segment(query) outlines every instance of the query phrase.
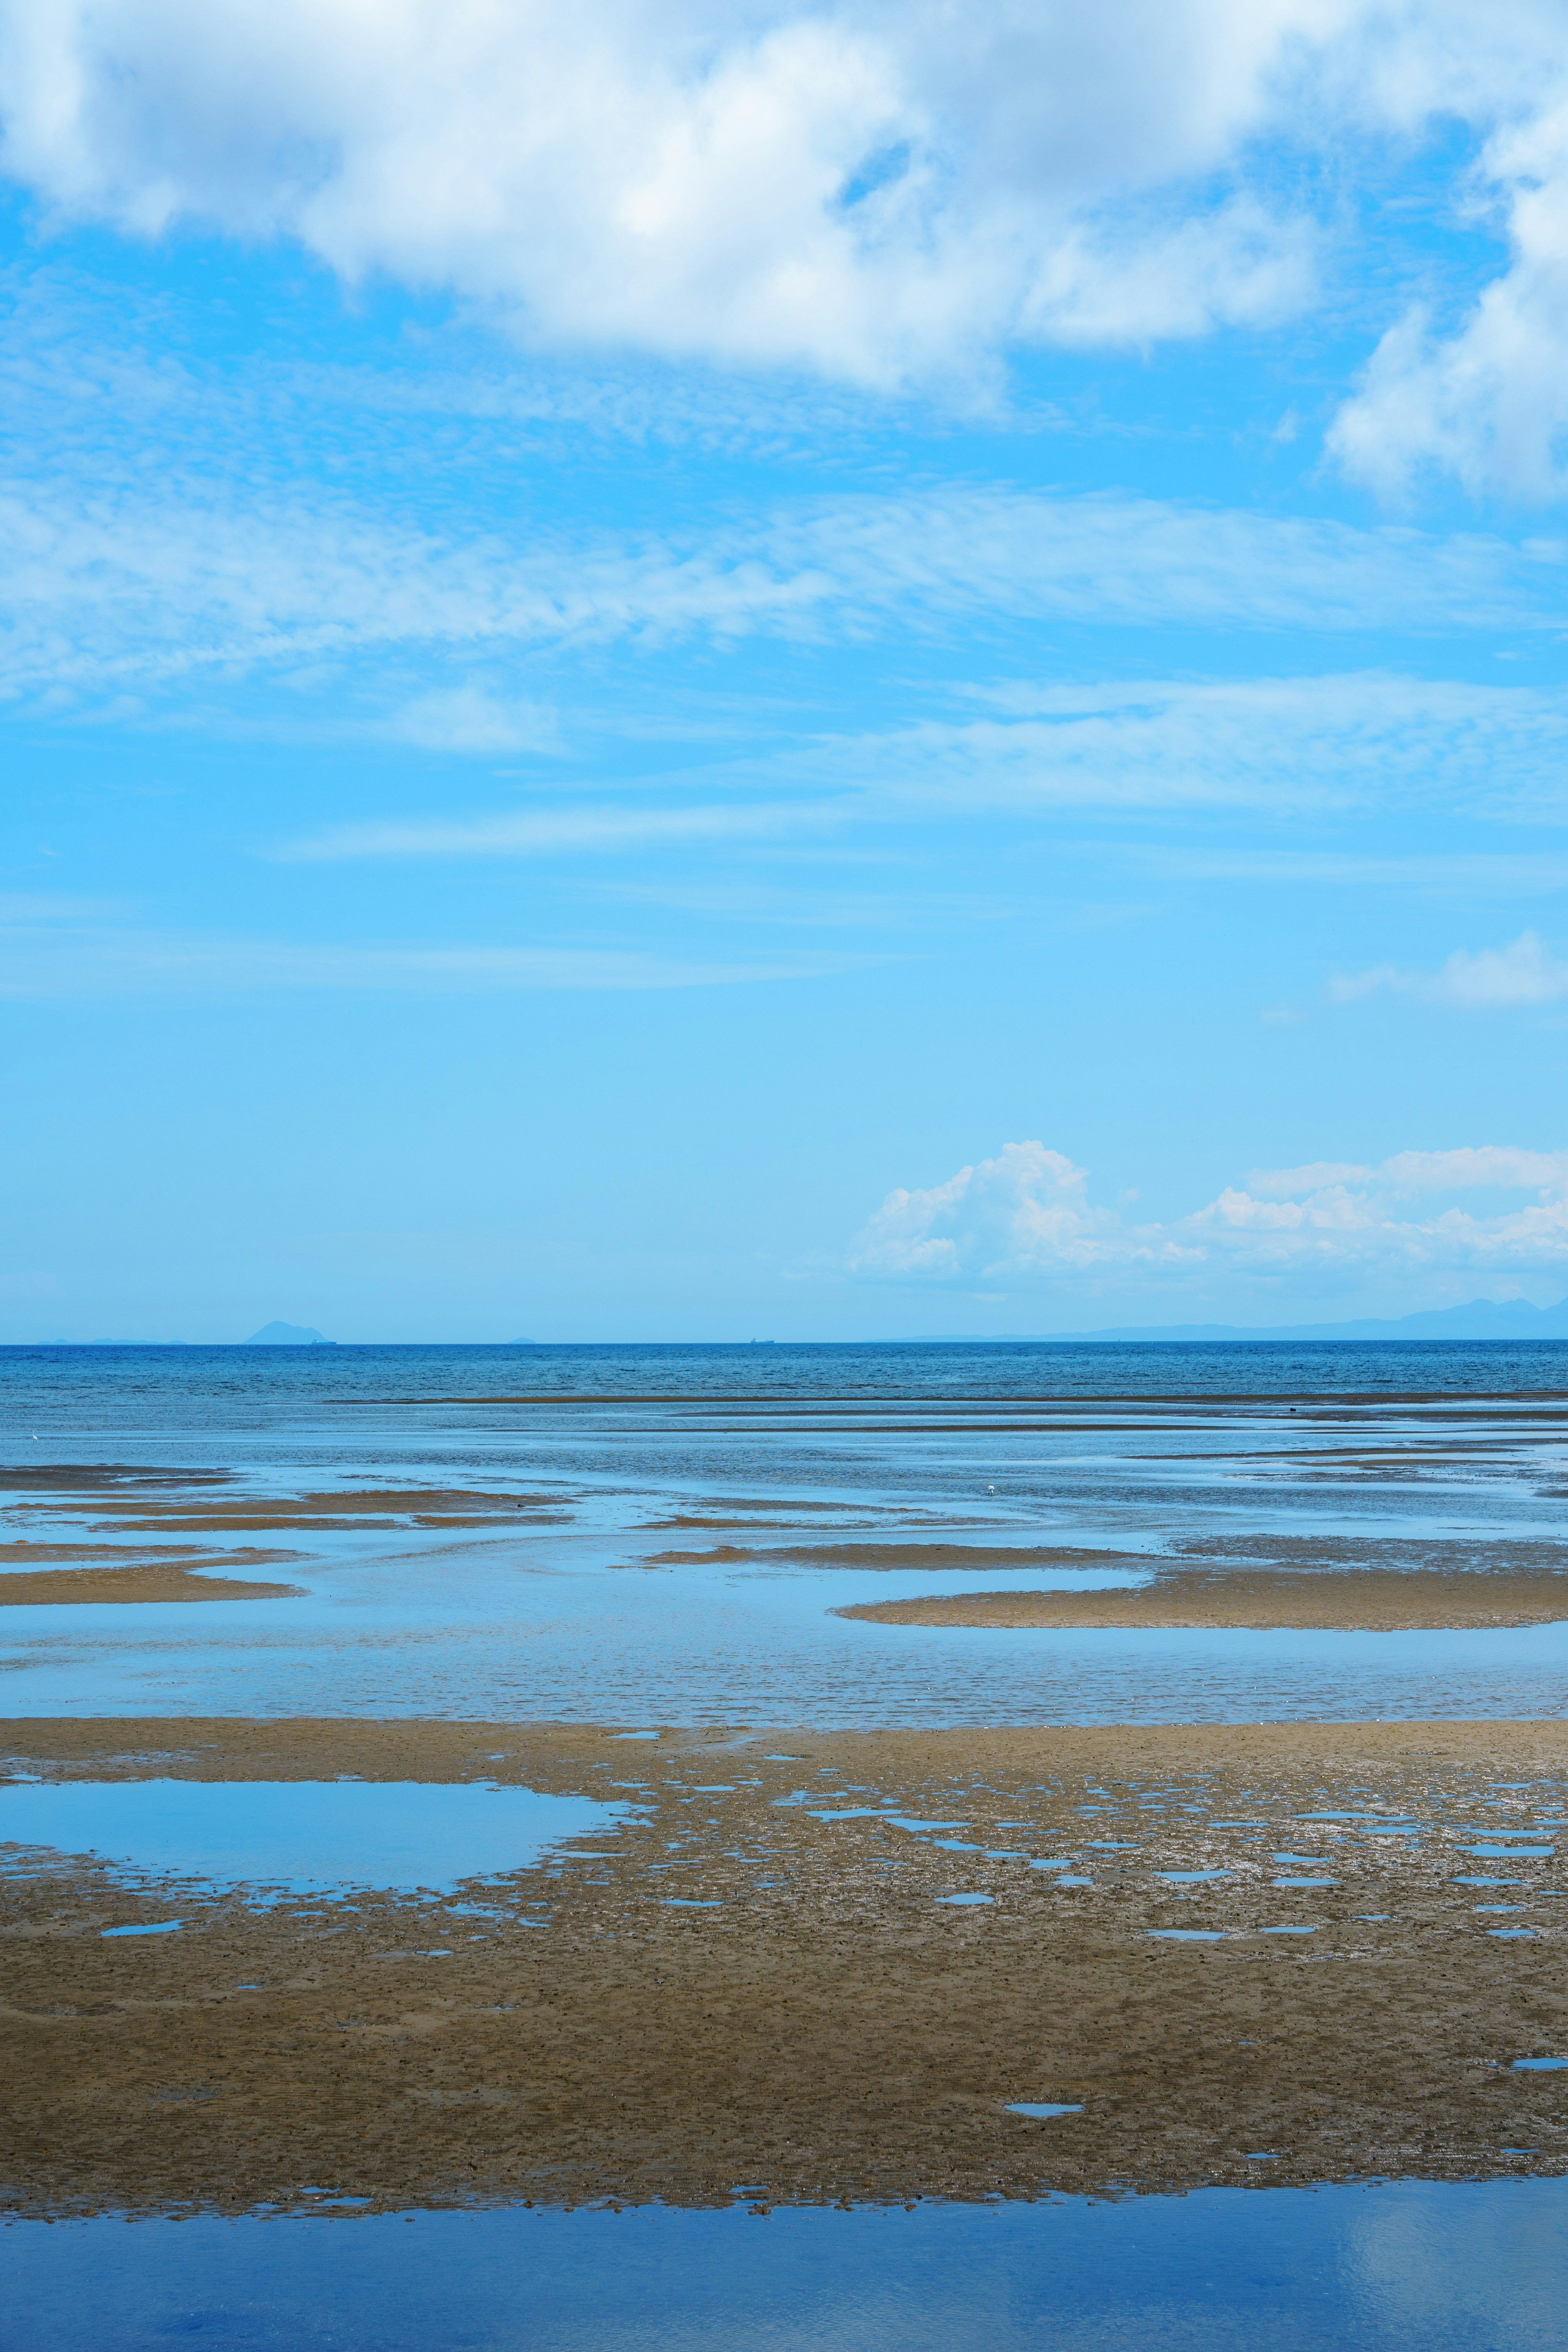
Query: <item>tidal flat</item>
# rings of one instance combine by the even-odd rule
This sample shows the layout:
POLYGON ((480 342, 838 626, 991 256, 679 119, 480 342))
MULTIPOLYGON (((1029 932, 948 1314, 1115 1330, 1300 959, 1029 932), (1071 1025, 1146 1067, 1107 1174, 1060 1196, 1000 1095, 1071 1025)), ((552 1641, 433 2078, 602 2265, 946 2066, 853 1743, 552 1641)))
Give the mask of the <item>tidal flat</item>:
POLYGON ((0 2210, 19 2343, 37 2352, 104 2338, 138 2352, 195 2331, 233 2352, 286 2344, 709 2347, 986 2345, 1482 2348, 1554 2345, 1568 2262, 1568 2013, 1562 1839, 1568 1800, 1568 1349, 997 1349, 0 1351, 0 1631, 7 1718, 0 1727, 0 2210))
POLYGON ((1276 2183, 1558 2173, 1568 2164, 1568 2068, 1520 2063, 1568 2053, 1563 1832, 1568 1726, 1552 1723, 1061 1727, 835 1734, 769 1729, 163 1719, 5 1724, 12 1864, 3 1884, 6 2204, 15 2214, 307 2210, 327 2190, 380 2210, 477 2201, 724 2203, 739 2181, 771 2204, 1169 2190, 1256 2181, 1261 2149, 1276 2183), (309 1808, 289 1814, 302 1889, 235 1851, 140 1858, 131 1816, 78 1854, 36 1846, 43 1788, 123 1788, 227 1787, 247 1819, 265 1821, 266 1788, 321 1790, 409 1788, 535 1790, 609 1809, 518 1868, 498 1814, 491 1856, 468 1843, 448 1884, 361 1843, 312 1874, 309 1808), (1019 2102, 1074 2108, 1044 2121, 1009 2112, 1019 2102))

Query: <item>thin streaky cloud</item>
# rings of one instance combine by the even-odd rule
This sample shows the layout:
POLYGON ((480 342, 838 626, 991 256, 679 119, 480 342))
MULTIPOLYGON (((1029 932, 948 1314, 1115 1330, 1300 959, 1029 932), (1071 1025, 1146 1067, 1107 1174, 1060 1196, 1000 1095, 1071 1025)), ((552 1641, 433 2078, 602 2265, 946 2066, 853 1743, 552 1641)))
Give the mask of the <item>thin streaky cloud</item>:
POLYGON ((1118 856, 1152 876, 1176 880, 1405 889, 1421 895, 1546 895, 1568 888, 1568 856, 1549 853, 1466 852, 1422 856, 1374 856, 1350 852, 1274 850, 1217 851, 1119 844, 1118 856))
POLYGON ((920 722, 912 727, 831 737, 749 760, 668 772, 656 780, 660 789, 731 795, 689 806, 573 805, 449 817, 388 818, 328 827, 269 852, 286 862, 629 854, 665 843, 780 839, 868 823, 884 825, 1002 813, 1022 820, 1065 808, 1264 810, 1276 818, 1350 807, 1449 806, 1491 813, 1502 790, 1532 813, 1561 798, 1568 749, 1568 701, 1534 691, 1354 674, 1292 679, 1083 685, 1051 689, 1048 716, 920 722), (786 801, 761 797, 784 788, 801 796, 786 801))
POLYGON ((829 829, 843 823, 848 811, 842 803, 742 804, 653 809, 600 806, 489 815, 465 820, 399 820, 338 826, 279 846, 269 854, 282 863, 329 863, 384 859, 426 859, 593 854, 621 855, 671 843, 770 838, 784 833, 829 829))
POLYGON ((154 995, 200 999, 276 992, 453 994, 525 991, 662 991, 826 978, 885 960, 875 954, 821 951, 710 961, 599 947, 447 947, 319 944, 112 928, 16 924, 0 930, 0 1001, 91 1000, 154 995))
POLYGON ((1561 809, 1568 755, 1568 698, 1523 688, 1493 688, 1379 672, 1283 678, 1080 682, 1032 691, 1037 709, 1020 717, 924 720, 902 729, 838 737, 784 751, 745 772, 804 786, 833 781, 856 787, 867 803, 906 811, 1046 810, 1061 806, 1308 809, 1411 804, 1516 812, 1561 809))
POLYGON ((714 519, 709 529, 627 541, 607 532, 462 533, 416 527, 330 492, 263 495, 163 467, 155 497, 135 479, 99 488, 80 465, 73 485, 33 468, 0 482, 0 693, 11 698, 188 695, 199 677, 230 683, 306 661, 349 661, 396 648, 467 663, 514 649, 626 644, 641 650, 696 637, 723 646, 751 636, 817 643, 837 633, 874 639, 894 627, 936 634, 1047 620, 1124 625, 1227 624, 1248 631, 1558 629, 1564 553, 1530 552, 1483 534, 1447 537, 1191 508, 1117 495, 1044 496, 993 487, 882 499, 870 495, 714 519))

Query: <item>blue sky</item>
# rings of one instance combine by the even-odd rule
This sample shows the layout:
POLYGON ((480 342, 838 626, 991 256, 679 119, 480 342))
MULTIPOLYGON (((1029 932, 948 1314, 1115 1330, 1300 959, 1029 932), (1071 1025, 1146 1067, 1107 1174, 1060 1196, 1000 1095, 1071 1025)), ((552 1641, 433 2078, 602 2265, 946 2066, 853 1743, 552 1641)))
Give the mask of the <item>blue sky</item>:
POLYGON ((1568 9, 1200 5, 877 9, 604 5, 574 16, 498 0, 50 5, 0 0, 2 412, 0 1013, 6 1103, 0 1338, 236 1339, 276 1315, 348 1339, 785 1338, 1046 1331, 1208 1318, 1266 1324, 1568 1290, 1565 432, 1568 399, 1568 9))

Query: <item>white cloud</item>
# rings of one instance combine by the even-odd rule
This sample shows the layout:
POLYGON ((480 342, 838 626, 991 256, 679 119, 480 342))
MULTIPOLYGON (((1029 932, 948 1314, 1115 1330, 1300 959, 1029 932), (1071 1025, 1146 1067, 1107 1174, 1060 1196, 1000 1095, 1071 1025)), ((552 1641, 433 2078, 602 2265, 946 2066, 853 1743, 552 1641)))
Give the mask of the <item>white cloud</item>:
POLYGON ((863 968, 877 958, 836 952, 779 953, 726 961, 662 956, 632 950, 555 944, 517 947, 310 943, 44 919, 35 906, 28 919, 0 920, 0 1000, 80 1001, 149 995, 195 998, 279 993, 390 992, 425 995, 547 990, 645 991, 813 979, 863 968))
POLYGON ((741 803, 652 809, 635 805, 570 806, 454 820, 403 820, 341 825, 286 845, 273 854, 282 862, 332 863, 372 859, 528 856, 575 854, 621 855, 673 844, 721 840, 771 839, 790 832, 826 829, 843 821, 847 804, 815 803, 741 803))
POLYGON ((1201 682, 1147 679, 1012 690, 995 697, 1006 717, 925 724, 885 735, 836 740, 824 749, 787 756, 774 772, 851 783, 904 807, 1266 806, 1281 813, 1304 806, 1391 805, 1413 799, 1429 813, 1446 803, 1494 811, 1504 802, 1496 779, 1507 776, 1508 807, 1561 814, 1568 751, 1568 700, 1529 690, 1353 672, 1348 675, 1201 682))
MULTIPOLYGON (((679 843, 761 842, 860 824, 1005 812, 1017 818, 1064 808, 1264 808, 1277 816, 1319 807, 1391 807, 1412 799, 1429 815, 1444 804, 1495 814, 1498 772, 1506 772, 1515 811, 1560 814, 1568 743, 1568 704, 1532 691, 1354 675, 1207 684, 1148 680, 1013 691, 994 698, 1021 714, 826 739, 810 747, 663 776, 661 788, 701 791, 709 798, 681 806, 580 802, 472 814, 373 820, 338 825, 287 842, 270 854, 288 863, 627 854, 679 843)), ((1404 981, 1381 971, 1331 984, 1338 1001, 1404 981)))
MULTIPOLYGON (((1392 627, 1558 629, 1567 548, 1515 549, 1500 539, 1297 521, 1113 496, 1045 496, 987 487, 795 502, 720 520, 700 533, 566 534, 500 526, 461 536, 371 510, 334 492, 258 494, 170 464, 142 464, 131 457, 25 465, 0 483, 0 697, 44 698, 62 709, 124 693, 154 707, 162 695, 229 691, 247 677, 406 651, 466 671, 377 722, 423 740, 486 749, 538 743, 547 716, 497 681, 500 663, 520 651, 618 643, 641 649, 694 636, 722 644, 755 635, 796 640, 1044 620, 1357 632, 1392 627)), ((1424 703, 1439 750, 1441 686, 1368 680, 1363 726, 1424 703)), ((1483 709, 1530 711, 1550 730, 1552 700, 1456 687, 1449 708, 1461 733, 1483 709)), ((1252 690, 1240 687, 1211 710, 1222 730, 1252 690)), ((342 731, 341 681, 333 689, 331 727, 342 731)), ((1137 693, 1123 687, 1111 698, 1126 714, 1137 693)), ((1264 680, 1258 693, 1293 690, 1264 680)))
POLYGON ((1276 315, 1305 291, 1308 242, 1300 220, 1277 217, 1258 194, 1182 193, 1234 165, 1247 137, 1265 124, 1294 45, 1354 12, 1326 0, 1131 0, 1099 15, 1064 0, 982 0, 960 16, 939 1, 608 0, 575 12, 530 0, 5 0, 0 14, 5 167, 62 212, 153 236, 183 221, 244 235, 292 234, 352 280, 381 270, 514 309, 524 330, 552 340, 801 365, 883 383, 937 362, 963 363, 1007 331, 1124 342, 1276 315))
POLYGON ((1345 1186, 1363 1188, 1373 1186, 1399 1194, 1488 1189, 1519 1190, 1560 1188, 1568 1183, 1568 1152, 1546 1153, 1509 1147, 1469 1147, 1447 1150, 1403 1152, 1375 1165, 1322 1162, 1280 1171, 1253 1171, 1247 1179, 1249 1191, 1261 1197, 1279 1199, 1345 1186))
POLYGON ((1454 951, 1436 972, 1409 971, 1386 963, 1357 974, 1338 976, 1330 982, 1330 996, 1337 1003, 1352 1003, 1378 993, 1391 993, 1426 1003, 1468 1011, 1502 1010, 1555 1003, 1568 996, 1568 962, 1553 955, 1535 932, 1528 930, 1504 948, 1454 951))
POLYGON ((1136 1273, 1178 1279, 1217 1271, 1355 1278, 1402 1272, 1551 1272, 1568 1267, 1568 1154, 1490 1147, 1398 1154, 1375 1166, 1329 1162, 1257 1175, 1187 1215, 1167 1223, 1127 1223, 1116 1210, 1090 1202, 1088 1171, 1037 1140, 1014 1144, 930 1189, 891 1192, 853 1245, 849 1268, 863 1277, 990 1291, 1136 1273), (1475 1205, 1474 1195, 1534 1194, 1523 1206, 1475 1205))
POLYGON ((293 236, 353 283, 381 274, 481 303, 540 343, 815 371, 879 387, 941 373, 976 382, 1010 341, 1106 347, 1276 321, 1308 305, 1340 229, 1311 213, 1313 177, 1354 193, 1360 169, 1462 128, 1474 158, 1429 200, 1505 239, 1510 258, 1453 328, 1405 299, 1331 436, 1343 466, 1387 492, 1429 464, 1478 487, 1535 495, 1562 488, 1568 394, 1568 4, 1555 0, 1124 0, 1093 10, 1074 0, 605 0, 576 11, 530 0, 0 0, 1 166, 58 215, 152 237, 183 224, 245 237, 293 236))
POLYGON ((1089 1204, 1087 1173, 1060 1153, 1031 1141, 1006 1145, 994 1159, 964 1167, 942 1184, 925 1190, 889 1192, 856 1243, 850 1264, 856 1274, 918 1281, 955 1281, 979 1286, 1180 1258, 1183 1251, 1151 1229, 1128 1229, 1115 1211, 1089 1204))
POLYGON ((545 751, 559 749, 560 729, 555 712, 534 702, 498 696, 470 682, 447 689, 435 689, 409 699, 388 721, 384 731, 393 739, 434 751, 491 754, 545 751))
POLYGON ((1511 252, 1508 270, 1485 287, 1465 320, 1450 332, 1436 327, 1426 308, 1415 304, 1384 334, 1355 396, 1342 407, 1328 443, 1347 472, 1387 497, 1402 497, 1424 467, 1450 472, 1473 491, 1533 499, 1559 494, 1568 483, 1563 442, 1568 430, 1568 87, 1561 19, 1547 104, 1525 120, 1508 122, 1488 142, 1476 168, 1473 212, 1501 214, 1511 252))

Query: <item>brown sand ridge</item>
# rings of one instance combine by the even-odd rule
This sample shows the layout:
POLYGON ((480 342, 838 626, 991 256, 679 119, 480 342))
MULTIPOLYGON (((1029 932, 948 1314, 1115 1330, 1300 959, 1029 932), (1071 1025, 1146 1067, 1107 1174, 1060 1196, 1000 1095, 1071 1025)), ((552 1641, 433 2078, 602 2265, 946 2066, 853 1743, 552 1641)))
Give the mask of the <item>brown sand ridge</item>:
POLYGON ((1186 1570, 1162 1575, 1145 1587, 1089 1591, 1018 1591, 943 1595, 845 1606, 833 1614, 886 1624, 1015 1629, 1067 1628, 1257 1628, 1397 1630, 1508 1626, 1560 1622, 1568 1617, 1568 1573, 1515 1575, 1470 1571, 1405 1572, 1363 1569, 1279 1573, 1186 1570))
POLYGON ((37 1465, 4 1471, 0 1483, 11 1500, 32 1515, 53 1511, 76 1518, 91 1512, 96 1533, 156 1534, 177 1531, 220 1535, 244 1531, 331 1532, 358 1528, 479 1529, 516 1523, 526 1513, 528 1525, 552 1524, 552 1509, 562 1498, 551 1494, 391 1486, 347 1487, 272 1496, 238 1485, 230 1473, 163 1468, 143 1470, 121 1465, 37 1465))
POLYGON ((239 1895, 154 1880, 130 1889, 82 1857, 0 1878, 3 2200, 13 2213, 299 2207, 309 2187, 397 2205, 601 2199, 719 2203, 743 2181, 783 2201, 1180 2188, 1256 2178, 1247 2150, 1278 2150, 1271 2179, 1561 2172, 1568 2164, 1568 2073, 1513 2073, 1516 2057, 1568 2053, 1563 1870, 1552 1825, 1568 1785, 1568 1723, 1288 1725, 818 1734, 683 1733, 644 1741, 590 1726, 144 1720, 10 1722, 0 1732, 16 1769, 49 1777, 491 1780, 600 1795, 637 1808, 620 1831, 573 1841, 544 1864, 438 1898, 363 1893, 249 1908, 239 1895), (1011 2100, 1081 2102, 1082 2114, 1039 2124, 1005 2112, 1011 2100), (104 1940, 105 1927, 174 1919, 178 1933, 104 1940), (1466 1851, 1486 1839, 1539 1851, 1499 1861, 1466 1851), (1160 1941, 1150 1930, 1224 1931, 1218 1942, 1160 1941), (1163 1871, 1221 1871, 1213 1880, 1171 1883, 1163 1871), (1500 1921, 1477 1904, 1521 1906, 1500 1921))
POLYGON ((646 1565, 722 1565, 746 1560, 881 1571, 950 1572, 955 1570, 1004 1569, 1100 1570, 1121 1566, 1131 1577, 1145 1573, 1151 1562, 1149 1554, 1078 1547, 1024 1546, 980 1540, 970 1543, 902 1540, 773 1544, 762 1547, 716 1546, 699 1550, 668 1550, 648 1555, 646 1565))
MULTIPOLYGON (((175 1559, 114 1567, 96 1566, 0 1573, 0 1606, 48 1604, 185 1602, 302 1597, 305 1587, 199 1572, 175 1559)), ((10 1548, 0 1548, 1 1561, 10 1548)))

